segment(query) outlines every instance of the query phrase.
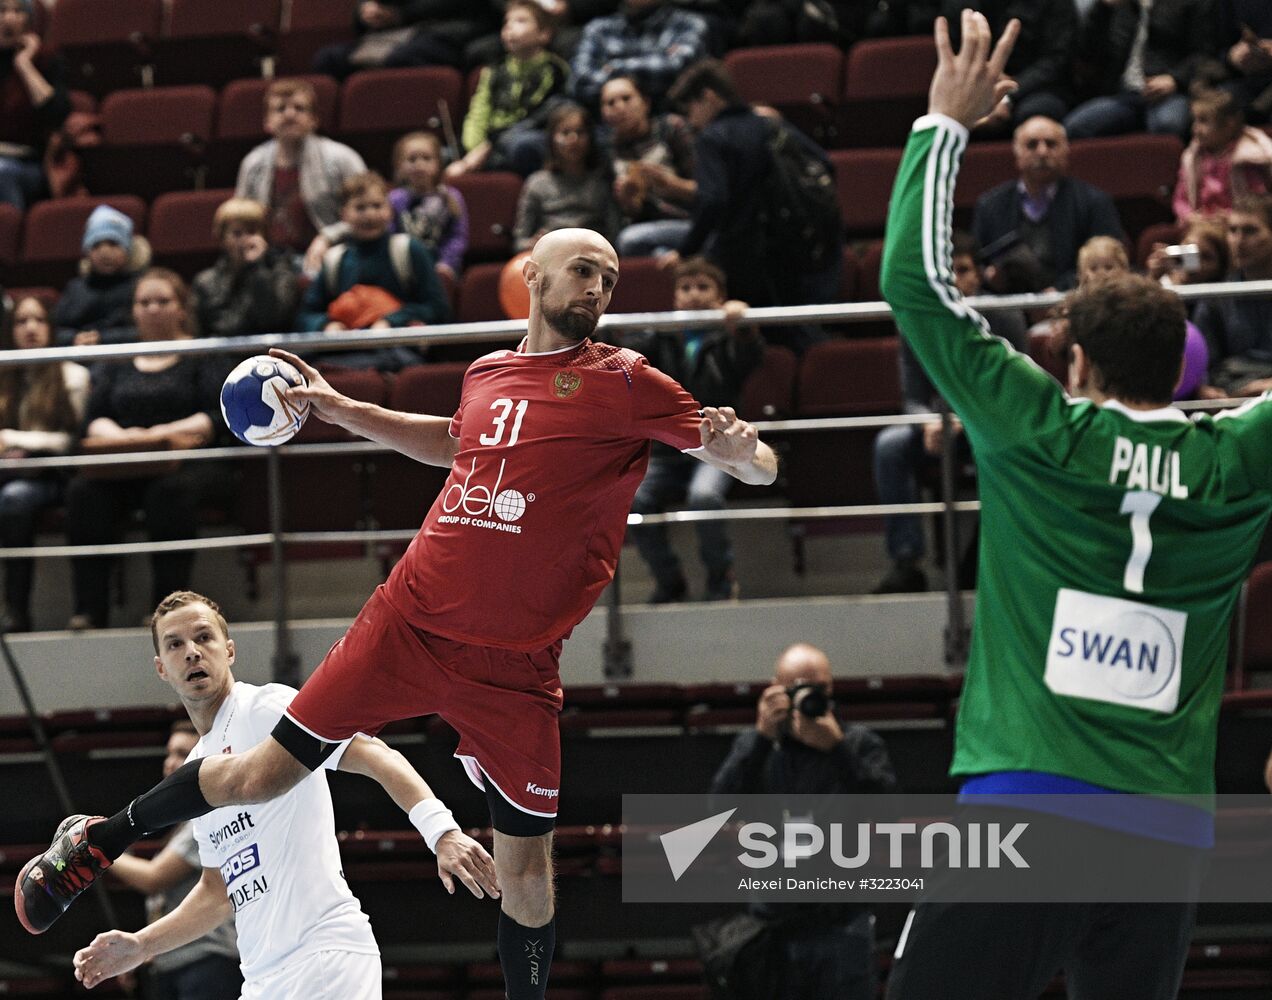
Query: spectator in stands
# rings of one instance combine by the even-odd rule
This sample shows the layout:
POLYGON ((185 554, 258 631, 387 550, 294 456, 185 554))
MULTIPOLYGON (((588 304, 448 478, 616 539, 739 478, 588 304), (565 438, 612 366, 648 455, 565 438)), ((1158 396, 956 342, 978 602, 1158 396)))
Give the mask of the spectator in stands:
POLYGON ((685 120, 676 114, 651 115, 651 103, 634 76, 618 74, 606 82, 601 91, 601 116, 609 131, 607 152, 614 178, 614 197, 622 211, 624 224, 615 244, 620 256, 647 256, 678 248, 690 230, 689 214, 698 187, 694 179, 694 138, 685 120))
MULTIPOLYGON (((731 293, 754 306, 802 305, 834 301, 839 289, 843 247, 836 238, 825 262, 813 269, 795 264, 802 248, 762 241, 762 217, 774 208, 766 181, 775 164, 770 147, 775 125, 743 102, 724 66, 716 60, 704 60, 687 69, 675 83, 670 96, 682 109, 695 135, 695 178, 697 190, 691 214, 691 228, 675 254, 664 255, 662 262, 671 267, 682 257, 704 253, 725 272, 731 293)), ((819 329, 780 327, 764 336, 800 351, 810 343, 823 337, 819 329)), ((784 126, 807 158, 819 160, 830 175, 834 176, 825 152, 795 129, 784 126)))
MULTIPOLYGON (((942 423, 938 417, 922 424, 896 425, 882 429, 873 444, 874 481, 881 504, 899 504, 920 502, 920 475, 934 473, 939 467, 942 446, 942 423)), ((929 583, 922 566, 926 553, 926 542, 921 517, 909 513, 885 516, 885 543, 891 567, 872 592, 877 594, 925 591, 929 583)), ((904 412, 908 414, 937 413, 947 408, 903 339, 899 347, 898 359, 904 412)), ((975 238, 964 232, 953 233, 951 265, 955 285, 964 297, 978 296, 984 291, 975 238)), ((996 310, 986 313, 992 332, 1023 353, 1028 353, 1028 332, 1024 315, 1017 310, 996 310)), ((958 418, 950 417, 957 438, 956 453, 958 463, 965 466, 972 458, 958 418)), ((971 566, 961 568, 960 576, 970 579, 971 566)))
POLYGON ((455 282, 463 268, 463 258, 468 246, 468 212, 462 194, 452 186, 441 183, 443 155, 441 143, 435 134, 421 131, 409 133, 395 143, 393 155, 394 173, 399 186, 390 192, 389 199, 393 212, 392 231, 406 233, 423 243, 434 255, 437 272, 455 282))
POLYGON ((1187 136, 1189 111, 1186 95, 1201 64, 1213 52, 1216 42, 1213 0, 1174 0, 1151 3, 1140 0, 1098 0, 1089 10, 1079 31, 1078 56, 1080 87, 1090 98, 1079 105, 1063 120, 1071 140, 1141 131, 1187 136))
POLYGON ((1177 221, 1182 225, 1194 217, 1226 213, 1232 206, 1234 198, 1249 193, 1260 194, 1272 191, 1272 138, 1261 130, 1246 126, 1238 99, 1228 90, 1201 90, 1195 92, 1190 102, 1192 117, 1192 141, 1182 154, 1173 201, 1177 221))
POLYGON ((536 172, 527 179, 521 191, 514 227, 514 247, 518 252, 530 249, 543 234, 561 228, 586 228, 599 232, 608 239, 614 238, 619 222, 618 208, 613 198, 608 173, 604 170, 588 113, 574 102, 563 102, 554 108, 547 120, 548 151, 544 169, 536 172))
MULTIPOLYGON (((1223 281, 1229 270, 1226 218, 1199 218, 1190 222, 1182 232, 1177 246, 1196 246, 1196 255, 1185 258, 1166 254, 1167 244, 1160 242, 1154 244, 1146 263, 1148 275, 1167 285, 1197 284, 1223 281)), ((1191 315, 1195 312, 1198 302, 1194 300, 1186 304, 1191 315)))
MULTIPOLYGON (((1248 298, 1218 298, 1201 302, 1194 315, 1194 321, 1206 337, 1210 347, 1210 370, 1208 384, 1201 389, 1202 398, 1257 396, 1272 388, 1272 299, 1248 298)), ((1228 276, 1229 281, 1272 280, 1272 195, 1246 195, 1236 202, 1227 220, 1227 235, 1232 271, 1228 276)))
POLYGON ((446 169, 448 179, 479 169, 510 170, 526 177, 542 167, 546 147, 545 122, 556 98, 565 93, 570 67, 561 57, 548 50, 555 30, 555 18, 536 0, 510 0, 505 11, 500 38, 505 54, 496 64, 484 67, 464 119, 462 140, 466 153, 446 169))
POLYGON ((266 222, 265 207, 258 202, 236 197, 223 202, 215 213, 213 225, 216 238, 224 251, 214 265, 198 274, 192 285, 198 328, 201 335, 223 337, 285 332, 291 329, 299 298, 297 278, 287 255, 269 246, 265 236, 266 222))
POLYGON ((345 180, 368 169, 359 154, 348 146, 316 134, 318 124, 316 94, 312 85, 304 80, 286 79, 272 82, 265 96, 265 130, 272 138, 249 152, 239 168, 235 196, 249 198, 268 207, 268 243, 304 255, 303 266, 308 275, 316 274, 324 252, 346 232, 339 219, 341 186, 345 180))
MULTIPOLYGON (((409 234, 388 232, 393 216, 387 181, 372 171, 347 179, 343 189, 342 217, 349 231, 348 241, 327 251, 320 274, 307 288, 298 324, 300 330, 337 332, 362 329, 381 329, 443 322, 449 318, 448 301, 438 279, 433 254, 423 243, 409 234)), ((422 360, 413 348, 393 347, 323 353, 319 360, 344 367, 369 368, 391 371, 422 360)))
MULTIPOLYGON (((674 309, 679 310, 723 309, 726 321, 724 327, 634 332, 620 336, 618 343, 645 356, 653 366, 674 378, 704 405, 738 407, 745 378, 762 363, 763 342, 755 328, 738 325, 747 308, 747 303, 727 298, 724 272, 703 257, 682 261, 675 270, 674 309)), ((731 476, 655 441, 646 475, 635 495, 631 511, 642 514, 659 513, 680 502, 689 510, 722 510, 726 505, 731 476)), ((649 603, 660 604, 685 600, 688 586, 679 560, 669 543, 665 526, 632 527, 631 534, 656 583, 649 603)), ((704 596, 708 601, 731 599, 737 596, 732 547, 723 521, 704 521, 695 523, 700 555, 707 574, 704 596)))
MULTIPOLYGON (((51 362, 27 366, 0 367, 0 448, 5 458, 21 458, 68 453, 75 442, 89 392, 89 374, 83 366, 69 362, 51 362)), ((39 516, 46 509, 62 502, 64 474, 53 469, 42 472, 8 474, 0 488, 0 544, 11 548, 33 545, 39 516)), ((22 297, 15 303, 11 316, 4 319, 4 349, 45 349, 53 343, 48 311, 38 298, 22 297)), ((5 559, 4 570, 6 632, 28 632, 32 626, 30 605, 34 559, 5 559)))
MULTIPOLYGON (((1007 73, 1017 84, 1017 90, 998 105, 977 128, 977 134, 1004 136, 1014 127, 1037 114, 1060 121, 1072 105, 1071 81, 1073 52, 1077 37, 1078 19, 1074 0, 981 0, 977 7, 988 19, 996 38, 1000 35, 1010 20, 1017 19, 1021 24, 1020 34, 1007 64, 1007 73)), ((960 46, 961 12, 966 0, 943 0, 942 13, 949 21, 952 43, 960 46)))
POLYGON ((56 303, 52 315, 58 346, 89 346, 101 343, 121 343, 137 340, 137 333, 132 321, 133 299, 138 276, 150 263, 151 249, 144 237, 134 234, 132 219, 105 204, 94 209, 86 224, 82 241, 83 258, 80 263, 80 274, 70 280, 56 303))
POLYGON ((0 0, 0 201, 22 209, 45 193, 46 185, 42 162, 48 139, 63 123, 72 110, 63 78, 61 59, 42 48, 40 39, 33 29, 33 0, 0 0))
POLYGON ((321 49, 314 58, 314 70, 343 80, 355 72, 366 69, 442 65, 461 67, 465 47, 492 26, 483 5, 462 0, 353 0, 354 24, 359 37, 351 42, 338 43, 321 49))
MULTIPOLYGON (((825 796, 890 793, 897 789, 895 772, 885 744, 875 732, 858 724, 841 725, 835 714, 831 666, 825 652, 804 642, 788 647, 777 660, 772 682, 759 697, 755 726, 737 735, 728 755, 713 778, 711 792, 720 795, 763 794, 825 796)), ((752 914, 775 924, 776 946, 768 952, 781 963, 782 1000, 874 1000, 875 990, 873 919, 867 907, 849 902, 823 903, 751 904, 752 914)))
MULTIPOLYGON (((1130 273, 1129 259, 1123 243, 1110 237, 1094 237, 1080 249, 1078 258, 1079 288, 1113 276, 1130 273)), ((1184 353, 1185 367, 1173 399, 1194 399, 1206 380, 1209 358, 1209 350, 1205 337, 1193 322, 1187 321, 1184 353)), ((1061 322, 1058 333, 1061 340, 1061 355, 1068 357, 1067 323, 1061 322)))
POLYGON ((1234 93, 1250 122, 1261 124, 1272 120, 1272 6, 1264 0, 1219 0, 1219 37, 1231 78, 1222 85, 1234 93))
MULTIPOLYGON (((219 396, 227 365, 221 357, 171 353, 136 357, 120 363, 98 365, 85 415, 86 427, 81 449, 90 453, 199 448, 213 444, 224 425, 219 412, 219 396)), ((118 541, 127 515, 140 509, 150 541, 192 538, 197 530, 201 505, 224 502, 232 493, 232 478, 220 462, 199 461, 173 467, 166 462, 140 467, 120 466, 81 471, 68 486, 66 529, 71 545, 100 545, 118 541)), ((153 268, 141 275, 134 297, 134 320, 141 342, 184 340, 194 335, 193 307, 183 279, 167 269, 153 268)), ((108 624, 110 558, 77 556, 72 561, 74 613, 67 627, 76 630, 108 624)), ((155 600, 190 584, 194 551, 158 552, 151 555, 151 585, 155 600)))
POLYGON ((1019 176, 980 195, 974 210, 973 232, 988 265, 985 276, 987 287, 997 293, 1034 292, 1049 288, 1069 289, 1075 285, 1077 249, 1094 235, 1108 235, 1124 240, 1124 233, 1111 197, 1087 183, 1067 176, 1069 147, 1064 127, 1052 119, 1036 116, 1018 125, 1013 137, 1013 151, 1019 176))
MULTIPOLYGON (((189 943, 155 957, 147 966, 150 988, 146 994, 158 1000, 237 1000, 243 985, 233 916, 215 929, 189 943)), ((163 839, 163 846, 155 856, 146 860, 131 853, 122 854, 111 866, 113 876, 130 888, 146 894, 146 916, 148 925, 173 911, 195 887, 204 872, 191 823, 186 822, 170 830, 163 839)), ((179 720, 172 725, 163 763, 163 777, 167 777, 181 766, 200 739, 190 720, 179 720)))
POLYGON ((699 15, 679 9, 667 0, 625 0, 618 14, 591 20, 584 29, 572 62, 574 97, 590 108, 596 108, 603 84, 614 75, 633 74, 640 80, 644 91, 656 107, 660 105, 669 88, 683 70, 708 55, 706 22, 699 15))

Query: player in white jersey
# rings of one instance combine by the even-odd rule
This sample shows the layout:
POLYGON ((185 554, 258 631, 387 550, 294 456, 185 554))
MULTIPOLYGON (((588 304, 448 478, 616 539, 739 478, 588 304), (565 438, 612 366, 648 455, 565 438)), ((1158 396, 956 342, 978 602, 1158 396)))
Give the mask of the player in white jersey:
MULTIPOLYGON (((198 937, 235 914, 244 979, 243 1000, 377 1000, 381 995, 381 958, 368 920, 344 879, 335 833, 332 803, 325 775, 315 772, 280 797, 253 804, 216 809, 193 822, 204 876, 177 909, 139 932, 107 931, 74 956, 75 975, 88 988, 198 937)), ((268 736, 296 692, 280 683, 260 686, 235 681, 231 669, 236 652, 224 618, 214 602, 193 592, 176 592, 161 602, 152 619, 156 670, 179 695, 201 737, 188 759, 246 750, 268 736)), ((437 856, 439 875, 450 893, 457 878, 477 897, 499 895, 492 859, 478 843, 461 832, 449 813, 403 756, 378 740, 359 735, 341 743, 323 767, 363 774, 377 781, 405 811, 437 856)))

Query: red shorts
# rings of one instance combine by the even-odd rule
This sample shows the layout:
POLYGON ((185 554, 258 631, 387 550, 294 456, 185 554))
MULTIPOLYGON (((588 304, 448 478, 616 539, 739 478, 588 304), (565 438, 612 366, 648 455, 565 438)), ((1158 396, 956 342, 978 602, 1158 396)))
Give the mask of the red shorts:
POLYGON ((560 773, 559 714, 563 699, 558 670, 561 642, 533 654, 458 642, 411 626, 389 603, 382 586, 377 588, 346 633, 331 649, 291 703, 286 714, 314 736, 334 743, 359 732, 374 735, 389 722, 437 713, 461 735, 456 754, 478 788, 490 780, 503 797, 520 810, 535 816, 554 817, 557 811, 560 773))

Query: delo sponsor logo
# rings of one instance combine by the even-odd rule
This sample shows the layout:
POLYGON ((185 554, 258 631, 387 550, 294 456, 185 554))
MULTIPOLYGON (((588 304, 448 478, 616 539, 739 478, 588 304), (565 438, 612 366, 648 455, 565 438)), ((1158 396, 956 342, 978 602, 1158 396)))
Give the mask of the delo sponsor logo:
POLYGON ((259 853, 257 845, 253 844, 232 856, 220 866, 221 875, 227 887, 242 875, 255 869, 260 865, 259 853))
POLYGON ((559 789, 542 787, 531 782, 526 785, 526 792, 534 795, 547 798, 554 799, 559 796, 559 789))

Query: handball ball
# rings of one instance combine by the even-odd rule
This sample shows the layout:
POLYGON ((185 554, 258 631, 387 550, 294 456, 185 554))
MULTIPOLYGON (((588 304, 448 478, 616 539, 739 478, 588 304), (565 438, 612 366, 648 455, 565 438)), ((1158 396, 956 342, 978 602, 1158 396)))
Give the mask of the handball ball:
POLYGON ((498 290, 498 298, 505 316, 509 319, 527 319, 530 313, 530 293, 522 275, 523 265, 530 256, 530 251, 523 251, 507 261, 500 274, 498 290))
POLYGON ((226 378, 221 391, 221 411, 226 424, 236 437, 245 443, 257 446, 274 446, 288 441, 300 430, 309 412, 308 401, 296 406, 281 397, 279 391, 288 387, 307 385, 307 380, 291 363, 262 354, 243 361, 226 378))

